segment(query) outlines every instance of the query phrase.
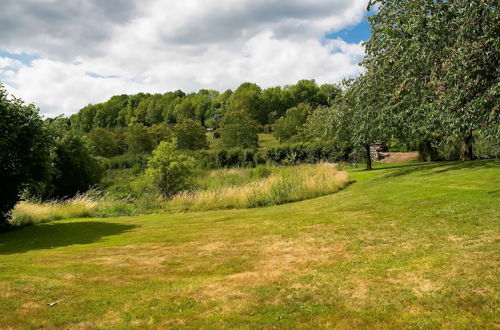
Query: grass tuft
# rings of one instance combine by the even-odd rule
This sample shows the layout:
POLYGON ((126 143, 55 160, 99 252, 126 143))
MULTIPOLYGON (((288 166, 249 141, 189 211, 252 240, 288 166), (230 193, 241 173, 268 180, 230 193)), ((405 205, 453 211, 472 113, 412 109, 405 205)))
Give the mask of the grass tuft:
POLYGON ((250 208, 262 206, 276 205, 313 198, 336 192, 348 184, 347 173, 336 169, 332 164, 325 163, 316 165, 306 165, 276 170, 272 173, 268 170, 259 170, 256 175, 259 179, 240 186, 223 186, 191 192, 184 192, 174 197, 172 201, 167 204, 169 209, 176 211, 203 210, 238 208, 250 208))
POLYGON ((17 226, 22 226, 35 224, 49 221, 81 217, 89 217, 95 214, 99 205, 97 201, 85 195, 78 195, 72 198, 62 201, 52 201, 44 203, 36 203, 25 201, 19 202, 12 211, 10 219, 11 224, 17 226))

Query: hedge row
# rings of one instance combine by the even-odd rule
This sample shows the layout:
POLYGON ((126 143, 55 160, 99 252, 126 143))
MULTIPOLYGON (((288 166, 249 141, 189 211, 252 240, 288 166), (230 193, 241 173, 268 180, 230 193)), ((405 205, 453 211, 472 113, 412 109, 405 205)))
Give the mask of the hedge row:
POLYGON ((254 167, 259 164, 271 163, 277 165, 288 165, 308 163, 318 163, 323 161, 332 162, 336 162, 349 159, 350 150, 336 148, 333 144, 309 143, 298 143, 294 144, 284 145, 270 149, 266 151, 260 151, 249 149, 242 149, 238 148, 213 151, 202 151, 192 155, 199 160, 200 166, 207 168, 249 167, 254 167))

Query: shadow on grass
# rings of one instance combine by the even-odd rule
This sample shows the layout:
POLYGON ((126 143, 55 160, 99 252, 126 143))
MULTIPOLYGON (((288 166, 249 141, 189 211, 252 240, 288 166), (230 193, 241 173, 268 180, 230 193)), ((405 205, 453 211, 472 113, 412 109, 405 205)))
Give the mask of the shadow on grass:
POLYGON ((378 168, 373 170, 380 170, 393 169, 395 170, 381 177, 380 179, 403 176, 416 172, 423 171, 431 170, 441 168, 435 171, 431 171, 425 175, 433 175, 453 171, 464 169, 483 168, 493 168, 500 167, 500 161, 490 160, 476 160, 472 161, 448 161, 424 163, 411 164, 400 166, 394 166, 378 168))
POLYGON ((107 236, 117 235, 131 230, 138 226, 103 222, 87 221, 81 222, 59 223, 52 223, 27 227, 4 233, 0 233, 0 255, 4 255, 27 252, 33 250, 48 249, 76 244, 87 244, 95 242, 107 236))

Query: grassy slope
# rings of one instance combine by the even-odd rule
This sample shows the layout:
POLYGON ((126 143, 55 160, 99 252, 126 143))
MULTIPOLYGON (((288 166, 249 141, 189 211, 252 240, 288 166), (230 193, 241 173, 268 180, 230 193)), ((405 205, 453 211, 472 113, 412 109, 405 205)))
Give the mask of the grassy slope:
POLYGON ((476 161, 465 163, 411 164, 388 166, 369 172, 354 169, 350 175, 358 181, 342 192, 317 199, 269 208, 107 219, 61 221, 28 228, 0 235, 0 327, 99 327, 138 328, 182 325, 190 327, 218 327, 293 326, 399 328, 403 326, 461 328, 498 326, 499 288, 498 264, 499 250, 500 161, 476 161), (54 307, 47 307, 50 302, 59 302, 54 307))

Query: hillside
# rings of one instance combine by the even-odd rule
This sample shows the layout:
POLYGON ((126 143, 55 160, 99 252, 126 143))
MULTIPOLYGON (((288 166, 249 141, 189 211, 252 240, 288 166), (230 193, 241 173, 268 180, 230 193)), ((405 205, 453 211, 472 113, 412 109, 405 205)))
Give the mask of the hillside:
POLYGON ((268 208, 100 219, 78 219, 49 223, 0 234, 0 309, 10 313, 0 313, 0 329, 13 325, 26 328, 154 328, 171 326, 191 328, 307 327, 436 328, 489 328, 498 326, 498 250, 500 203, 499 176, 500 160, 444 163, 377 164, 375 171, 349 170, 350 177, 358 182, 339 193, 311 200, 268 208))

